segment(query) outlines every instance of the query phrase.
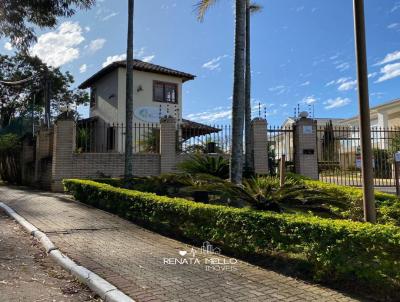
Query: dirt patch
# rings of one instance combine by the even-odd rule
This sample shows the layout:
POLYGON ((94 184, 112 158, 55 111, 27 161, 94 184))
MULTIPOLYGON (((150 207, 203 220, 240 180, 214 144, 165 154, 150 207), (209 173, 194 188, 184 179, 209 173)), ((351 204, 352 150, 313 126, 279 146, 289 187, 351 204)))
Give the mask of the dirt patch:
POLYGON ((46 253, 35 239, 27 234, 17 223, 6 215, 4 211, 0 210, 0 301, 4 302, 13 301, 31 301, 33 302, 46 301, 56 302, 61 301, 65 302, 86 301, 95 302, 102 301, 91 290, 71 276, 71 275, 56 264, 46 253))

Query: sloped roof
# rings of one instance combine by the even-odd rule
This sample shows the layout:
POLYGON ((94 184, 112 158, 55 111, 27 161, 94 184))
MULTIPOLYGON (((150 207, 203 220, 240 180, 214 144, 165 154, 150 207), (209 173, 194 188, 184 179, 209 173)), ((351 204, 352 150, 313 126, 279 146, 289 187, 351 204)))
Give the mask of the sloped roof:
MULTIPOLYGON (((133 65, 134 70, 155 73, 173 76, 180 78, 182 78, 183 82, 194 79, 195 77, 194 75, 169 68, 135 59, 133 65)), ((88 88, 95 82, 105 75, 120 67, 126 68, 126 60, 121 61, 117 61, 110 64, 105 67, 96 73, 81 84, 79 86, 80 89, 84 89, 88 88)))

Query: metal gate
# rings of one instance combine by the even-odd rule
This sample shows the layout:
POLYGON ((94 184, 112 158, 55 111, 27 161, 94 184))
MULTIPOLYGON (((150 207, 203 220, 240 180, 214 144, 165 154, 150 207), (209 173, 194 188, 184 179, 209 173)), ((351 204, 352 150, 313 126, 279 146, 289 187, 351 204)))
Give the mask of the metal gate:
POLYGON ((295 168, 294 163, 295 163, 294 158, 295 147, 294 142, 294 126, 286 127, 279 127, 271 126, 267 129, 268 139, 268 157, 269 169, 270 175, 277 175, 282 155, 285 155, 286 170, 290 172, 294 172, 295 168))
MULTIPOLYGON (((316 134, 318 161, 319 179, 326 182, 349 186, 354 186, 358 187, 362 186, 361 165, 360 132, 358 128, 350 127, 333 127, 331 123, 318 128, 316 134)), ((400 149, 400 128, 379 128, 375 127, 371 129, 371 140, 373 151, 374 185, 377 187, 395 187, 394 168, 394 153, 400 149)))

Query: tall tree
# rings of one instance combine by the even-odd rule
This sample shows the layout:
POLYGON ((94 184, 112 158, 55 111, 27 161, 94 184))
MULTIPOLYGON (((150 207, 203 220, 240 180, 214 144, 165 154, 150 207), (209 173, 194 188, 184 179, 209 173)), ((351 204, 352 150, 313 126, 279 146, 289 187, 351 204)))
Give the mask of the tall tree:
MULTIPOLYGON (((234 74, 232 109, 232 138, 231 147, 230 170, 230 181, 236 184, 241 184, 243 171, 243 136, 244 124, 245 102, 245 60, 246 38, 246 0, 235 0, 235 21, 234 74)), ((218 0, 200 0, 196 7, 198 18, 201 22, 204 18, 205 14, 218 0)))
POLYGON ((245 170, 248 172, 252 170, 252 159, 251 136, 251 14, 258 12, 262 10, 262 6, 251 2, 250 0, 245 0, 247 1, 246 5, 246 61, 245 84, 245 170))
POLYGON ((10 38, 12 44, 20 50, 27 50, 29 46, 36 41, 36 35, 34 27, 43 28, 49 27, 52 28, 57 24, 57 18, 68 17, 74 15, 77 9, 87 9, 94 5, 95 0, 0 0, 0 38, 6 37, 10 38))
POLYGON ((33 113, 35 118, 39 116, 45 104, 44 78, 43 75, 47 73, 48 78, 52 83, 50 109, 55 113, 60 108, 72 104, 84 104, 88 102, 88 95, 85 91, 71 89, 74 80, 71 74, 67 72, 63 73, 57 68, 51 69, 37 57, 31 57, 26 55, 18 54, 13 56, 0 55, 0 128, 6 128, 17 117, 23 117, 33 113), (16 82, 21 81, 25 83, 18 85, 9 85, 8 82, 16 82), (25 79, 32 79, 27 82, 22 81, 25 79), (32 103, 35 95, 35 104, 32 103))
POLYGON ((126 178, 133 176, 133 135, 132 131, 133 123, 133 47, 134 7, 134 0, 128 0, 128 28, 127 43, 126 76, 126 132, 125 155, 125 172, 124 174, 126 178))

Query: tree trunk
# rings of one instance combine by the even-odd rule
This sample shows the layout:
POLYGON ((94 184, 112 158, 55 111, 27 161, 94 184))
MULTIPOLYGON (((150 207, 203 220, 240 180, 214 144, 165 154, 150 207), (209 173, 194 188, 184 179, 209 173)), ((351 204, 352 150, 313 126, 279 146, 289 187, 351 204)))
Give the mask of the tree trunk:
POLYGON ((250 5, 250 0, 246 0, 246 47, 246 60, 245 83, 245 169, 246 173, 252 172, 253 168, 252 161, 251 134, 251 45, 251 25, 250 14, 251 16, 250 5))
POLYGON ((231 154, 230 177, 231 182, 237 184, 241 184, 242 180, 243 166, 243 135, 244 121, 245 99, 245 70, 246 18, 246 0, 236 0, 235 43, 234 74, 233 96, 232 107, 232 139, 231 154))
POLYGON ((134 13, 134 0, 128 0, 128 34, 127 39, 126 80, 126 131, 125 154, 125 171, 124 175, 126 179, 133 175, 133 136, 132 132, 133 122, 133 31, 134 23, 133 25, 134 13))

